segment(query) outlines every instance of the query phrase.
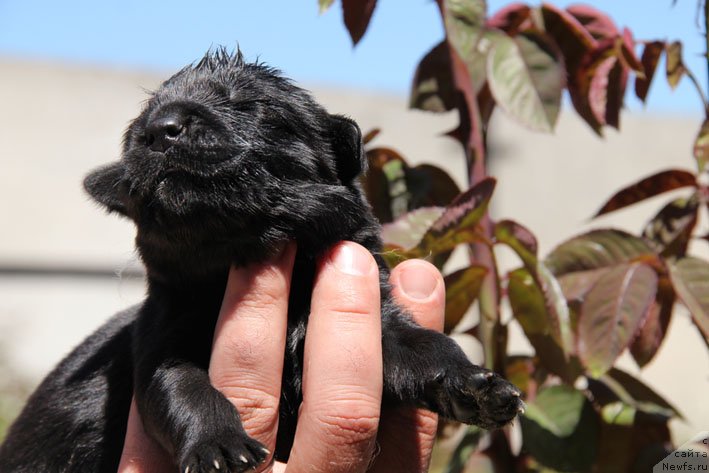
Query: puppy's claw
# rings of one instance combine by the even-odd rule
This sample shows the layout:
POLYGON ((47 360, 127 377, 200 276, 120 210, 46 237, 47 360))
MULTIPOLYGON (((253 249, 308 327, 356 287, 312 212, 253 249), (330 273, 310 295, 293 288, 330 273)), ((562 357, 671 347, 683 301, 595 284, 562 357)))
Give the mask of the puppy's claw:
POLYGON ((270 451, 267 448, 263 447, 261 449, 262 452, 266 457, 270 455, 270 451))
POLYGON ((517 412, 521 415, 522 415, 526 412, 524 407, 521 406, 517 408, 517 412))
POLYGON ((516 397, 520 397, 521 395, 522 394, 518 391, 514 391, 513 393, 512 391, 512 396, 516 397))
POLYGON ((243 454, 239 456, 239 460, 243 463, 245 464, 248 463, 248 460, 243 454))
POLYGON ((185 469, 184 473, 189 473, 190 471, 190 466, 187 466, 185 469))
POLYGON ((216 470, 219 470, 220 469, 220 465, 218 461, 215 459, 213 462, 213 464, 216 470))

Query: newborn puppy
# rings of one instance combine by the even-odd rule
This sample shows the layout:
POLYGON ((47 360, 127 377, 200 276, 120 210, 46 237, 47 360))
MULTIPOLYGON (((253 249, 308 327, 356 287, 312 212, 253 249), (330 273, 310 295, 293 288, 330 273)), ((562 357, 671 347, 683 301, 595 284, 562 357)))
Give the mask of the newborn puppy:
POLYGON ((210 384, 207 372, 214 327, 224 293, 229 267, 266 261, 289 241, 298 242, 289 303, 288 328, 276 458, 288 458, 301 397, 302 356, 316 260, 332 244, 347 239, 367 247, 375 256, 380 268, 385 404, 422 406, 447 418, 495 429, 513 420, 521 405, 519 390, 497 375, 470 363, 454 341, 439 333, 421 328, 392 301, 387 267, 377 253, 381 250, 380 227, 365 200, 357 180, 366 167, 360 130, 352 120, 327 113, 310 95, 264 65, 246 63, 240 55, 217 50, 163 82, 125 133, 121 160, 92 172, 85 180, 86 191, 101 205, 136 222, 136 245, 147 270, 148 294, 143 304, 120 313, 79 346, 47 377, 30 399, 0 449, 0 472, 115 472, 121 452, 131 398, 134 394, 146 431, 170 453, 181 472, 199 473, 217 471, 242 472, 261 464, 269 453, 259 442, 246 435, 235 407, 210 384))

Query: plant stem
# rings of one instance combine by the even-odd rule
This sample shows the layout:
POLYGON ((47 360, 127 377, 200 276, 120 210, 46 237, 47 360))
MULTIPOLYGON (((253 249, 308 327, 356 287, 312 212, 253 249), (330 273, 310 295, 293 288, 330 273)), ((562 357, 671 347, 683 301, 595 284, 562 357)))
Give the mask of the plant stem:
MULTIPOLYGON (((461 94, 461 102, 459 106, 460 118, 461 141, 465 151, 469 187, 474 186, 488 176, 486 165, 486 142, 483 121, 479 111, 477 97, 472 85, 467 66, 458 54, 454 45, 450 44, 450 55, 453 79, 456 88, 461 94)), ((478 300, 480 319, 478 334, 483 347, 485 358, 485 366, 490 369, 501 369, 504 359, 498 351, 499 344, 496 339, 498 331, 500 316, 499 312, 500 300, 499 282, 496 262, 491 246, 483 244, 471 244, 470 249, 471 263, 481 264, 489 270, 483 281, 478 300)), ((493 241, 493 224, 487 212, 478 225, 489 241, 493 241)), ((445 0, 436 0, 445 28, 446 24, 445 0)))

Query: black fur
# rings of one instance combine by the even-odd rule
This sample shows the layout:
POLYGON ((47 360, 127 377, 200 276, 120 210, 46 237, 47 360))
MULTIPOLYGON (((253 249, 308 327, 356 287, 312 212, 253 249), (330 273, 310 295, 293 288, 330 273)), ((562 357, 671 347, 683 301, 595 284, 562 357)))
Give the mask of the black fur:
POLYGON ((169 78, 153 95, 125 133, 122 160, 91 173, 84 182, 87 190, 100 204, 133 220, 137 228, 136 245, 147 269, 148 295, 144 303, 117 315, 70 354, 40 385, 13 426, 0 450, 0 473, 115 472, 120 455, 131 394, 135 394, 146 430, 170 453, 182 472, 189 465, 191 473, 210 472, 215 458, 232 472, 242 472, 261 463, 267 455, 261 444, 245 435, 237 411, 224 396, 210 385, 207 371, 214 326, 223 296, 229 266, 263 261, 292 239, 298 247, 289 302, 289 322, 276 457, 288 458, 300 400, 303 344, 316 258, 337 241, 350 240, 365 245, 376 257, 380 268, 385 404, 424 406, 448 418, 493 429, 511 421, 521 405, 517 389, 497 375, 471 364, 456 344, 444 335, 418 327, 391 299, 387 267, 377 255, 381 247, 379 228, 356 180, 366 167, 359 127, 350 119, 326 113, 308 94, 265 65, 246 63, 240 53, 230 54, 220 49, 169 78))

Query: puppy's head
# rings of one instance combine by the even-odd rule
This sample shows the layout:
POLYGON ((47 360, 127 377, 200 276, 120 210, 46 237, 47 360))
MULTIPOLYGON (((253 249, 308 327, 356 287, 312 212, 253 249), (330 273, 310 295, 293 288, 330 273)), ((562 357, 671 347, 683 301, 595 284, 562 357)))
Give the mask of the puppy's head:
MULTIPOLYGON (((149 98, 140 114, 130 125, 125 133, 121 160, 93 172, 85 180, 85 188, 92 197, 107 208, 134 219, 140 231, 156 230, 167 231, 201 226, 214 229, 228 220, 231 230, 247 230, 265 219, 270 203, 275 203, 285 186, 304 181, 347 186, 363 171, 365 165, 360 130, 354 122, 344 117, 329 114, 304 91, 267 66, 245 62, 240 52, 231 55, 222 48, 208 54, 196 64, 184 68, 162 84, 149 98)), ((293 201, 293 212, 298 212, 300 203, 293 201)))

